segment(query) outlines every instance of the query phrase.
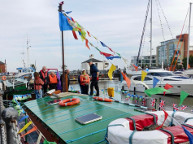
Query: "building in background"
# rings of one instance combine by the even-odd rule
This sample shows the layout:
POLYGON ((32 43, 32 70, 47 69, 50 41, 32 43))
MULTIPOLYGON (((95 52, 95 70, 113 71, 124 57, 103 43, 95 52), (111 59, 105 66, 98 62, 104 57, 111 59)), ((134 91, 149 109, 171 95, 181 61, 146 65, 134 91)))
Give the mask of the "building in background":
MULTIPOLYGON (((175 56, 176 57, 178 56, 177 53, 180 53, 180 55, 178 59, 178 64, 182 64, 182 60, 186 57, 187 57, 188 41, 188 34, 183 34, 181 37, 180 41, 179 42, 180 35, 176 36, 176 38, 174 39, 169 40, 161 42, 161 45, 156 47, 156 66, 162 67, 161 66, 163 62, 164 67, 166 67, 170 66, 171 63, 176 49, 178 48, 178 50, 175 56)), ((193 49, 192 51, 190 47, 189 54, 192 55, 193 55, 193 49)))
MULTIPOLYGON (((143 68, 147 66, 149 67, 150 63, 150 56, 140 56, 139 59, 139 61, 137 65, 143 68)), ((152 63, 151 67, 155 67, 156 65, 156 55, 152 55, 152 63)), ((137 56, 133 56, 131 59, 131 64, 136 64, 137 62, 137 56)))
POLYGON ((6 63, 6 59, 4 64, 1 60, 0 63, 0 73, 4 73, 7 72, 6 63))
POLYGON ((89 57, 89 59, 81 63, 81 69, 85 69, 89 75, 90 73, 90 67, 88 63, 90 61, 94 62, 92 63, 95 64, 99 71, 102 72, 106 69, 104 68, 107 68, 109 65, 109 63, 105 61, 101 61, 94 58, 94 55, 91 54, 89 57))

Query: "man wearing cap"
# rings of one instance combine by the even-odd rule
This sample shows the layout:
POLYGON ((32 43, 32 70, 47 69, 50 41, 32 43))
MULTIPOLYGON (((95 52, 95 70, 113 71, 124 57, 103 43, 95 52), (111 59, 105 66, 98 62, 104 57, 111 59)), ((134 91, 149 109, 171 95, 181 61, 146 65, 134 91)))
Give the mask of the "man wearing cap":
POLYGON ((99 75, 99 71, 95 65, 94 65, 92 61, 87 62, 89 63, 90 67, 91 80, 90 91, 90 95, 93 95, 93 87, 95 87, 96 91, 97 91, 96 96, 99 96, 99 89, 98 85, 99 75))

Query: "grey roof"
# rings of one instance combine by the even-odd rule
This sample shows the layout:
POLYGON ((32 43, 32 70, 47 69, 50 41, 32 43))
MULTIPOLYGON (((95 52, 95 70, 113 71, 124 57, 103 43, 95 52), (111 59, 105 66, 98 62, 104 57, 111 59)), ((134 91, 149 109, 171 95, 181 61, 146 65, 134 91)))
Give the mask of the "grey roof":
POLYGON ((1 61, 0 62, 0 65, 4 64, 6 64, 1 61))
POLYGON ((101 61, 93 58, 89 59, 81 63, 88 63, 89 61, 96 62, 102 62, 102 61, 101 61))

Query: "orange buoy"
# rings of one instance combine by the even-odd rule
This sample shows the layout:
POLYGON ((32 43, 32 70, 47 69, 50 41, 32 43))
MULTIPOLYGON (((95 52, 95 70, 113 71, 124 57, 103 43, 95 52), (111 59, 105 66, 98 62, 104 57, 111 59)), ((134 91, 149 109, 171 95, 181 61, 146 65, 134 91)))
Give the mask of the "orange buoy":
POLYGON ((2 80, 5 81, 6 80, 6 76, 2 76, 2 80))
POLYGON ((71 98, 73 99, 65 99, 59 102, 59 105, 62 106, 70 106, 75 105, 79 103, 80 103, 80 99, 76 98, 71 98))
POLYGON ((98 101, 111 102, 113 102, 113 100, 111 99, 98 97, 94 97, 92 98, 98 101))

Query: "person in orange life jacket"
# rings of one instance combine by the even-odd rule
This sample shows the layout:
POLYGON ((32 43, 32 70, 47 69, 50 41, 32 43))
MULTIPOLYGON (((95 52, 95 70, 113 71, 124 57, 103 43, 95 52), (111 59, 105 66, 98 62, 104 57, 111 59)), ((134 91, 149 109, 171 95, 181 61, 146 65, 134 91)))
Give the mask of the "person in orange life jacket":
POLYGON ((34 75, 34 91, 36 95, 36 99, 41 98, 42 98, 43 93, 42 92, 42 85, 44 85, 44 83, 40 77, 39 73, 37 72, 35 72, 34 75))
POLYGON ((57 89, 57 85, 58 81, 56 74, 53 72, 52 71, 49 75, 48 81, 49 85, 49 90, 54 89, 56 90, 57 89))
POLYGON ((92 61, 87 62, 89 63, 90 67, 90 73, 92 77, 91 78, 90 93, 90 95, 93 95, 93 87, 95 87, 96 91, 97 91, 96 96, 99 96, 99 89, 98 85, 99 75, 99 71, 96 66, 97 65, 94 65, 92 61))
POLYGON ((41 88, 43 88, 43 92, 46 93, 47 92, 48 84, 48 75, 46 66, 43 66, 41 71, 39 72, 40 76, 40 77, 44 83, 43 87, 41 88))
POLYGON ((87 94, 88 96, 88 91, 89 87, 90 79, 88 74, 86 74, 86 70, 84 69, 83 68, 82 73, 80 76, 80 81, 81 91, 82 89, 81 94, 87 94))

